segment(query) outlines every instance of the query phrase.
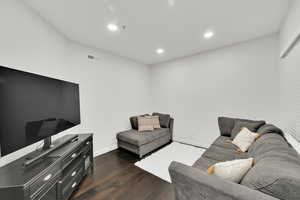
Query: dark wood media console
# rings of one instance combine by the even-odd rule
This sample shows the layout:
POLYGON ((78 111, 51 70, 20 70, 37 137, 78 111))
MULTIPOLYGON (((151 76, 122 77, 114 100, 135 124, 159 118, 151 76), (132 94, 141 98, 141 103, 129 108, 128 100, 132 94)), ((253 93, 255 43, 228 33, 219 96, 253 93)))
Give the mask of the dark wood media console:
POLYGON ((80 134, 77 139, 75 139, 71 142, 64 145, 38 161, 37 163, 25 167, 24 164, 29 157, 25 156, 5 166, 0 168, 0 199, 7 200, 68 200, 77 187, 88 173, 93 171, 93 134, 80 134))

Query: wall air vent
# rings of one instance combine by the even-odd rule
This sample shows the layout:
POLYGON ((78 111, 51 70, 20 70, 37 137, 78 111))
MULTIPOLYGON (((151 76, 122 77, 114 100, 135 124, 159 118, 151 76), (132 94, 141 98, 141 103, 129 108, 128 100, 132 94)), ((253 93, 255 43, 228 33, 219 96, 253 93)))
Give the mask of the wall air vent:
POLYGON ((88 58, 91 59, 95 59, 95 57, 91 55, 88 55, 88 58))

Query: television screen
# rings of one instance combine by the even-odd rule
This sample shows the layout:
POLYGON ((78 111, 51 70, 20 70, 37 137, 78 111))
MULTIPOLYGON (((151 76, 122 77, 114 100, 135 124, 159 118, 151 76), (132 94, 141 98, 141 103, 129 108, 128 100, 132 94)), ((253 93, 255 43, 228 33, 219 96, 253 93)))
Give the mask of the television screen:
POLYGON ((74 83, 69 82, 46 77, 34 74, 11 69, 0 66, 0 134, 1 156, 6 155, 48 137, 80 124, 80 113, 79 90, 79 85, 74 83))

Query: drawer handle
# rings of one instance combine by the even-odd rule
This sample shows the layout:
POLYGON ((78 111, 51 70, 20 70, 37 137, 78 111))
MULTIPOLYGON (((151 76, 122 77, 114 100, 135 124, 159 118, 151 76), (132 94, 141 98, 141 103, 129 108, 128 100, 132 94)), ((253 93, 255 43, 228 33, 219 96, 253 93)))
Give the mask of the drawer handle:
POLYGON ((78 173, 75 171, 70 175, 73 177, 78 173))
POLYGON ((48 181, 50 178, 51 180, 52 174, 50 174, 48 175, 44 178, 44 181, 48 181))
POLYGON ((72 186, 73 189, 77 184, 75 181, 72 186))
POLYGON ((75 153, 71 155, 71 158, 74 158, 78 155, 75 153))

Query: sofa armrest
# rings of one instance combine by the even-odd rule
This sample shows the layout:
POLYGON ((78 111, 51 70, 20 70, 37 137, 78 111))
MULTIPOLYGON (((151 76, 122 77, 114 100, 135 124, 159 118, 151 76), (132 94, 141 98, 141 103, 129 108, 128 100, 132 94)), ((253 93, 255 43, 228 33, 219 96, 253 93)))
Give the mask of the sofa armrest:
POLYGON ((176 200, 215 200, 219 199, 226 200, 278 200, 278 199, 255 190, 253 190, 245 186, 223 180, 215 176, 206 174, 206 173, 196 168, 192 167, 176 162, 172 162, 169 167, 169 171, 175 191, 176 200))

